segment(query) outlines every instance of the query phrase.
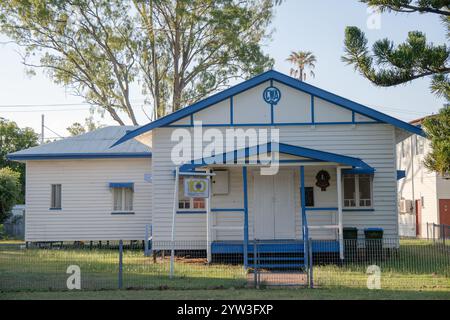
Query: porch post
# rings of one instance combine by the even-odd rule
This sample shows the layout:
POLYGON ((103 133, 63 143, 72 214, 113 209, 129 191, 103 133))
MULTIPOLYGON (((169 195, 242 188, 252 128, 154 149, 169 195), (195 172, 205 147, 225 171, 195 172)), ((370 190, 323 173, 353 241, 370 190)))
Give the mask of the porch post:
POLYGON ((304 262, 305 266, 309 267, 309 255, 310 255, 309 251, 310 247, 309 242, 309 234, 307 217, 306 213, 305 184, 305 170, 304 166, 300 166, 299 179, 300 177, 300 185, 301 207, 302 230, 303 240, 303 248, 304 262))
POLYGON ((170 270, 170 278, 172 278, 174 274, 174 266, 175 244, 175 230, 176 214, 178 207, 178 203, 179 181, 179 167, 176 167, 175 174, 174 196, 173 210, 172 217, 171 239, 171 249, 170 270))
MULTIPOLYGON (((208 197, 205 202, 206 206, 206 211, 207 215, 206 220, 207 218, 207 259, 208 263, 212 263, 212 254, 211 250, 212 240, 212 231, 211 224, 212 226, 211 207, 211 198, 212 190, 211 179, 211 175, 209 175, 207 179, 208 179, 209 189, 209 193, 208 197)), ((210 174, 211 174, 211 170, 206 171, 210 174)))
POLYGON ((248 217, 248 182, 247 171, 247 167, 244 166, 242 171, 243 177, 243 182, 244 204, 244 246, 243 250, 244 258, 244 266, 247 270, 248 264, 248 251, 249 239, 248 222, 249 218, 248 217))
POLYGON ((342 169, 341 167, 337 167, 337 181, 338 213, 338 223, 339 231, 338 229, 339 237, 339 245, 340 259, 343 260, 344 258, 343 227, 343 213, 342 192, 342 169))
POLYGON ((304 166, 300 166, 300 183, 301 203, 302 227, 303 239, 305 241, 309 239, 308 228, 307 218, 306 213, 305 184, 305 170, 304 166))

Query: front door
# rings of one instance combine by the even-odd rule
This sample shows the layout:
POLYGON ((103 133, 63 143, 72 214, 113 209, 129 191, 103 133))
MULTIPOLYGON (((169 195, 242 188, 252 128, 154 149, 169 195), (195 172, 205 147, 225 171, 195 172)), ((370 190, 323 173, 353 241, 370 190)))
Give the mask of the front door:
POLYGON ((290 170, 280 171, 277 175, 271 176, 262 176, 259 172, 255 172, 254 181, 254 216, 255 238, 259 240, 288 240, 295 239, 295 215, 294 180, 294 171, 290 170))
POLYGON ((446 225, 450 226, 450 200, 448 199, 441 199, 439 202, 439 206, 440 218, 439 223, 443 225, 446 225))

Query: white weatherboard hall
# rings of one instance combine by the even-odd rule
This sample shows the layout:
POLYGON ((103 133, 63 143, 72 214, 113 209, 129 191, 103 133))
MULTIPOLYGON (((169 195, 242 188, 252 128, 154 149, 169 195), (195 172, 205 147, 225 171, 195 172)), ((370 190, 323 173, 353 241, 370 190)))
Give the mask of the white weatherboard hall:
MULTIPOLYGON (((343 227, 357 227, 361 236, 366 228, 382 228, 386 238, 398 237, 396 143, 414 134, 424 135, 420 128, 274 71, 269 71, 147 125, 127 131, 122 137, 109 137, 113 142, 107 152, 116 153, 116 159, 103 154, 94 159, 87 152, 71 156, 72 150, 61 150, 59 158, 54 158, 42 148, 59 145, 55 143, 9 155, 11 159, 27 161, 27 241, 144 239, 146 224, 152 224, 154 249, 168 249, 173 241, 185 250, 189 241, 192 250, 206 250, 210 259, 215 254, 237 253, 244 254, 244 263, 255 239, 267 244, 265 250, 276 250, 277 244, 283 242, 284 250, 302 251, 305 239, 325 240, 313 246, 313 251, 342 252, 343 227), (172 135, 175 130, 183 129, 193 133, 197 122, 202 122, 204 131, 211 129, 226 134, 227 129, 279 129, 279 141, 272 143, 259 143, 214 155, 214 160, 193 156, 184 163, 177 165, 172 161, 172 151, 179 141, 173 141, 172 135), (184 180, 199 176, 212 180, 212 191, 206 199, 185 197, 184 180), (254 156, 278 155, 280 168, 276 175, 262 175, 261 170, 266 164, 253 161, 254 156), (49 206, 61 206, 54 211, 49 206)), ((60 146, 66 145, 68 141, 60 141, 60 146)), ((90 139, 83 136, 74 139, 90 139)))

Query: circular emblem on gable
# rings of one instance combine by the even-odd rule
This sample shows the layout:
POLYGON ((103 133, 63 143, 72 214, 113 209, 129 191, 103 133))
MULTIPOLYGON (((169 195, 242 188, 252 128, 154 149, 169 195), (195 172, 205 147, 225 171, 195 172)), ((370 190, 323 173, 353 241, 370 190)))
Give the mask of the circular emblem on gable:
POLYGON ((266 88, 263 94, 264 101, 269 104, 274 105, 278 104, 281 99, 281 91, 277 88, 272 86, 267 88, 266 88))

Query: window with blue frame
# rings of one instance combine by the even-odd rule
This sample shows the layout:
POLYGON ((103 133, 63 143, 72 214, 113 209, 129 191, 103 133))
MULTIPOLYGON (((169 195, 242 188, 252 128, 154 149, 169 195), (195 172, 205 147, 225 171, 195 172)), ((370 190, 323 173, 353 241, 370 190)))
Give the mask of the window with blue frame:
POLYGON ((132 187, 126 186, 122 186, 116 185, 118 186, 112 186, 111 188, 113 195, 113 212, 128 213, 133 211, 133 206, 134 190, 132 187))

